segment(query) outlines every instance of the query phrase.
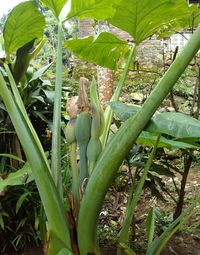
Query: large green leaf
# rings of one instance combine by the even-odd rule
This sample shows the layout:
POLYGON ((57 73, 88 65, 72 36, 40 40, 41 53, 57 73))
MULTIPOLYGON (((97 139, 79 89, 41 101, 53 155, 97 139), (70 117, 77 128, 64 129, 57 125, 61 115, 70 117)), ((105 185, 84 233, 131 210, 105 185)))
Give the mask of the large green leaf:
POLYGON ((71 0, 71 8, 69 13, 67 17, 68 19, 76 16, 80 18, 88 18, 86 17, 92 18, 98 20, 102 20, 107 18, 111 18, 114 14, 115 12, 115 8, 113 8, 113 5, 120 2, 121 0, 75 0, 71 0))
POLYGON ((1 192, 8 186, 13 186, 25 184, 33 180, 34 180, 32 173, 32 171, 30 166, 27 162, 23 167, 15 172, 10 173, 7 177, 8 178, 2 179, 0 177, 0 192, 1 192))
POLYGON ((147 127, 147 130, 151 132, 157 132, 170 135, 177 138, 198 137, 200 137, 200 121, 196 119, 192 118, 192 117, 182 113, 172 112, 162 112, 164 113, 156 114, 152 119, 152 120, 147 127))
POLYGON ((65 41, 65 46, 75 54, 77 55, 84 60, 92 62, 101 66, 107 67, 111 69, 115 69, 117 64, 118 60, 122 57, 127 53, 129 49, 128 44, 127 42, 120 39, 113 35, 113 34, 105 32, 103 32, 99 34, 99 36, 95 38, 95 37, 91 36, 81 39, 73 39, 66 42, 65 41))
POLYGON ((170 36, 176 32, 184 29, 185 30, 189 28, 193 28, 197 26, 200 22, 200 15, 199 10, 196 5, 192 5, 189 10, 189 14, 187 15, 171 21, 159 31, 158 32, 158 39, 161 38, 165 38, 170 36))
POLYGON ((110 23, 119 28, 123 30, 128 32, 134 39, 137 44, 138 44, 145 39, 152 35, 157 33, 161 29, 172 21, 179 18, 184 17, 191 15, 190 9, 188 6, 186 1, 182 0, 137 0, 123 0, 114 6, 116 9, 115 15, 109 20, 110 23))
MULTIPOLYGON (((178 138, 200 137, 200 121, 193 118, 192 117, 182 113, 172 112, 162 112, 164 113, 159 113, 155 114, 148 123, 144 130, 155 133, 161 133, 169 135, 178 138)), ((110 105, 113 110, 118 117, 123 121, 127 120, 129 118, 134 115, 138 111, 138 107, 134 105, 128 105, 118 102, 111 102, 110 105)))
POLYGON ((8 55, 32 40, 37 38, 41 38, 43 35, 43 30, 45 25, 45 21, 43 16, 38 10, 37 4, 33 1, 29 1, 27 2, 23 2, 16 6, 10 13, 6 21, 3 32, 4 40, 4 44, 6 52, 8 55))
POLYGON ((49 8, 57 18, 58 18, 61 11, 65 4, 66 4, 67 0, 40 0, 40 2, 49 8))
MULTIPOLYGON (((196 143, 194 145, 189 142, 191 141, 186 142, 173 140, 171 139, 167 139, 166 137, 162 136, 161 135, 159 142, 157 146, 159 148, 168 148, 169 150, 178 149, 196 149, 200 147, 200 145, 196 143)), ((156 143, 157 139, 157 135, 153 134, 152 134, 149 132, 143 131, 140 135, 136 141, 136 143, 145 146, 154 147, 156 143)))

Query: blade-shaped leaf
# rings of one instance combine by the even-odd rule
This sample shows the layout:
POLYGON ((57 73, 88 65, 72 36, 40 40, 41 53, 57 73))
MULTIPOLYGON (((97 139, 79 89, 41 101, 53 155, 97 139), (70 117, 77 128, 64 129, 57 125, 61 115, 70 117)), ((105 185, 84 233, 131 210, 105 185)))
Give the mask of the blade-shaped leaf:
MULTIPOLYGON (((200 137, 200 121, 182 113, 172 112, 165 112, 161 113, 158 113, 154 115, 148 123, 144 130, 149 132, 156 133, 161 133, 169 135, 178 138, 200 137)), ((129 118, 135 114, 136 114, 137 108, 135 105, 126 105, 122 103, 118 102, 111 102, 110 105, 113 110, 118 117, 123 121, 127 120, 129 118)))
POLYGON ((92 62, 101 66, 107 67, 111 69, 115 69, 117 64, 118 60, 125 55, 128 51, 128 43, 118 38, 112 34, 106 32, 102 32, 96 39, 92 36, 87 37, 82 39, 73 39, 66 42, 65 45, 67 48, 84 60, 92 62))
POLYGON ((76 16, 80 18, 85 18, 87 17, 92 18, 98 20, 102 20, 107 18, 111 18, 114 14, 115 12, 115 8, 113 8, 113 5, 120 2, 122 0, 100 0, 102 1, 96 0, 71 0, 71 8, 69 13, 67 16, 68 19, 73 17, 76 16))
POLYGON ((42 67, 42 68, 35 72, 34 73, 30 81, 28 82, 31 82, 39 78, 49 69, 52 64, 51 62, 50 64, 48 64, 42 67))
POLYGON ((27 162, 23 167, 15 172, 10 173, 7 177, 6 179, 0 179, 0 192, 1 192, 8 186, 12 186, 21 185, 27 183, 28 183, 34 180, 34 177, 33 177, 31 168, 29 164, 27 162))
POLYGON ((65 4, 66 4, 67 0, 40 0, 40 2, 49 8, 57 18, 58 18, 61 11, 65 4))
POLYGON ((31 194, 28 190, 27 192, 23 193, 19 198, 17 201, 16 205, 16 209, 14 210, 16 210, 16 214, 17 214, 21 207, 23 203, 27 198, 27 197, 32 195, 31 194))
MULTIPOLYGON (((12 154, 2 153, 0 153, 0 157, 6 157, 17 160, 24 163, 26 162, 19 157, 12 154)), ((2 132, 2 133, 6 134, 4 133, 15 133, 13 132, 2 132)), ((0 135, 1 133, 0 131, 0 135)))
POLYGON ((41 38, 43 35, 43 30, 45 25, 45 21, 43 16, 38 10, 37 4, 33 1, 29 1, 27 2, 23 2, 16 6, 10 13, 7 19, 5 24, 3 33, 4 39, 4 44, 7 55, 13 52, 17 49, 36 38, 41 38))
POLYGON ((152 207, 147 217, 146 224, 146 234, 148 242, 148 246, 151 242, 152 243, 154 237, 155 227, 155 212, 156 208, 154 207, 152 207))
POLYGON ((145 0, 123 0, 114 6, 116 9, 115 15, 109 20, 110 23, 119 28, 123 30, 128 32, 134 39, 137 44, 138 44, 145 39, 152 35, 157 33, 161 29, 170 22, 181 17, 185 17, 191 14, 190 9, 187 4, 187 2, 182 0, 145 0))

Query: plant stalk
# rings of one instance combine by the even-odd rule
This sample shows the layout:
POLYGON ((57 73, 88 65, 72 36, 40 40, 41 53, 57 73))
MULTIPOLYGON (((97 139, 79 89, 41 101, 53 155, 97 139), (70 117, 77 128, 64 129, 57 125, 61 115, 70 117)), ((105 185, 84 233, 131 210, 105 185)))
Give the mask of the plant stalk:
POLYGON ((79 210, 80 205, 80 201, 79 184, 80 184, 79 179, 79 171, 77 163, 77 156, 76 152, 77 144, 75 143, 73 143, 69 145, 70 160, 72 171, 72 188, 73 198, 74 206, 73 204, 74 209, 74 213, 76 217, 77 217, 79 210))
POLYGON ((55 183, 58 188, 61 198, 63 197, 62 191, 62 187, 61 166, 61 156, 60 152, 61 142, 61 104, 62 82, 62 39, 63 35, 62 28, 62 23, 58 21, 58 41, 57 51, 56 72, 55 93, 54 109, 53 114, 53 126, 52 147, 52 153, 51 170, 53 178, 55 183))
MULTIPOLYGON (((161 135, 158 135, 156 142, 144 168, 144 170, 139 182, 137 189, 134 195, 133 196, 131 203, 128 206, 126 211, 125 218, 123 223, 122 228, 119 235, 119 243, 125 243, 128 241, 129 237, 129 231, 132 220, 133 219, 137 203, 140 198, 142 190, 143 187, 148 173, 151 167, 153 161, 155 157, 157 148, 160 138, 161 135)), ((120 254, 121 254, 121 252, 117 253, 120 254)))

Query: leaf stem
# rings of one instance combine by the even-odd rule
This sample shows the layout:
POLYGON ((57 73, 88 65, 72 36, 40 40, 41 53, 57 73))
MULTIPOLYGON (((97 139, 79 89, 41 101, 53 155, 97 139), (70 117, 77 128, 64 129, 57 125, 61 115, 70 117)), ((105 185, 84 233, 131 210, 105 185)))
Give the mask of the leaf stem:
POLYGON ((60 151, 61 137, 61 104, 62 82, 62 36, 63 38, 62 31, 62 23, 58 21, 58 40, 57 51, 56 72, 55 93, 54 109, 53 114, 53 127, 52 148, 52 155, 51 170, 53 178, 55 183, 58 188, 61 198, 62 198, 62 188, 61 167, 61 156, 60 151))
POLYGON ((119 242, 122 243, 126 243, 128 240, 129 234, 129 230, 132 220, 133 219, 137 203, 141 195, 142 189, 143 187, 148 173, 156 154, 157 147, 160 139, 161 134, 159 135, 158 136, 156 142, 144 168, 144 170, 139 182, 137 189, 132 199, 132 200, 128 206, 126 212, 125 217, 122 228, 119 235, 119 242))

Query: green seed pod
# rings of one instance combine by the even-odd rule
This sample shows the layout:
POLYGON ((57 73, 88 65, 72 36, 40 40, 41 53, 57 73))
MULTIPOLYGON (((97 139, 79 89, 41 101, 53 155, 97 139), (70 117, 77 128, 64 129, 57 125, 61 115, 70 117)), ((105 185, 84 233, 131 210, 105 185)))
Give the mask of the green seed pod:
POLYGON ((90 92, 91 105, 92 113, 92 120, 91 137, 94 138, 99 138, 102 133, 104 125, 104 114, 100 103, 99 100, 97 92, 97 86, 96 81, 93 77, 92 83, 91 81, 90 92))
POLYGON ((72 144, 72 143, 76 142, 75 130, 76 122, 76 118, 71 118, 67 124, 67 125, 64 130, 65 137, 67 141, 68 144, 72 144))
POLYGON ((98 139, 94 138, 91 138, 88 144, 87 151, 87 157, 90 162, 96 162, 102 150, 102 146, 101 141, 97 138, 98 139))
POLYGON ((90 139, 91 133, 91 118, 90 114, 86 112, 81 112, 77 118, 77 119, 75 131, 76 138, 79 146, 80 162, 80 181, 81 183, 85 180, 84 179, 88 177, 88 166, 87 151, 87 147, 90 139))
POLYGON ((103 117, 100 110, 95 107, 92 107, 92 122, 91 133, 91 137, 95 138, 99 138, 102 132, 102 117, 103 117))
POLYGON ((81 112, 77 118, 75 132, 76 138, 79 145, 79 146, 83 144, 88 144, 91 134, 91 118, 90 114, 86 112, 81 112))

